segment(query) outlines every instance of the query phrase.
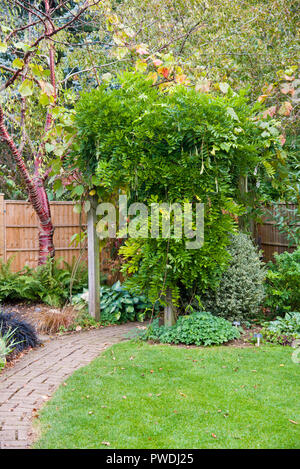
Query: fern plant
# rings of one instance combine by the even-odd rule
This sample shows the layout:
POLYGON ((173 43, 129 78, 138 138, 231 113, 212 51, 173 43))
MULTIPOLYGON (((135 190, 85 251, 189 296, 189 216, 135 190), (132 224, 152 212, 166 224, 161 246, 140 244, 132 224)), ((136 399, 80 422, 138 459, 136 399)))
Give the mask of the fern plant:
POLYGON ((76 272, 74 268, 74 263, 70 265, 64 262, 64 268, 60 268, 61 259, 49 259, 46 264, 33 269, 25 266, 22 271, 15 273, 11 270, 12 257, 6 264, 0 258, 0 301, 22 300, 35 301, 41 301, 51 306, 58 307, 70 299, 71 292, 77 293, 87 286, 87 266, 81 265, 76 272))

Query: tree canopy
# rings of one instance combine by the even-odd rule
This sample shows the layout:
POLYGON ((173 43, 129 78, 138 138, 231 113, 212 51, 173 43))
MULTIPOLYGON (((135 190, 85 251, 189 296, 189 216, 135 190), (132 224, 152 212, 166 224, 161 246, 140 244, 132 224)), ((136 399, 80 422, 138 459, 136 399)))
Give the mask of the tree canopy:
POLYGON ((217 281, 228 259, 226 248, 229 241, 229 234, 236 229, 235 215, 241 214, 244 210, 240 198, 240 180, 248 175, 250 184, 256 188, 257 198, 260 194, 256 184, 259 177, 269 177, 270 170, 280 157, 282 149, 279 136, 278 123, 269 116, 261 120, 262 109, 259 103, 251 104, 244 90, 237 93, 229 90, 221 96, 199 92, 194 88, 178 84, 166 91, 159 90, 145 74, 135 72, 119 74, 111 86, 104 84, 94 90, 84 94, 77 105, 75 122, 78 128, 78 141, 68 163, 79 169, 82 175, 82 192, 94 190, 102 200, 119 191, 126 193, 131 201, 148 203, 169 203, 190 201, 204 203, 204 244, 201 249, 187 250, 185 245, 187 238, 129 238, 120 251, 127 261, 123 270, 130 274, 128 286, 147 292, 152 301, 163 295, 169 287, 172 291, 174 301, 178 300, 180 284, 190 288, 196 286, 202 290, 217 281))

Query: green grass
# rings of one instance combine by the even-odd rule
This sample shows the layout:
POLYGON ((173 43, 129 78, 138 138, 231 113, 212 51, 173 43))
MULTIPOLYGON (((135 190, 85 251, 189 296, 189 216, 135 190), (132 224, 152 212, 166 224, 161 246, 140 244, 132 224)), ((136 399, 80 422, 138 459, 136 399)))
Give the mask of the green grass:
POLYGON ((300 448, 299 366, 291 361, 292 348, 287 347, 271 346, 240 348, 227 347, 199 348, 186 348, 131 342, 125 342, 108 349, 87 367, 82 368, 73 374, 41 411, 39 423, 42 437, 36 444, 35 448, 107 448, 102 442, 110 442, 110 448, 181 448, 300 448), (299 423, 294 424, 289 419, 299 423))

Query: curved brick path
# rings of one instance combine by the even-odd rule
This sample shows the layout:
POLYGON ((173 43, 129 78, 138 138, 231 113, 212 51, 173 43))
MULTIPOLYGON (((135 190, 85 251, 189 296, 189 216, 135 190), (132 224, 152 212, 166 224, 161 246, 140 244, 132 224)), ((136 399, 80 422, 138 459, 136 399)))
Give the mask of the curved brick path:
POLYGON ((0 449, 29 448, 32 437, 31 423, 33 411, 39 408, 53 393, 62 382, 78 368, 87 364, 95 358, 107 347, 124 339, 127 333, 138 325, 136 322, 123 325, 108 327, 60 337, 48 341, 43 346, 31 351, 19 360, 13 368, 7 370, 0 375, 0 449))

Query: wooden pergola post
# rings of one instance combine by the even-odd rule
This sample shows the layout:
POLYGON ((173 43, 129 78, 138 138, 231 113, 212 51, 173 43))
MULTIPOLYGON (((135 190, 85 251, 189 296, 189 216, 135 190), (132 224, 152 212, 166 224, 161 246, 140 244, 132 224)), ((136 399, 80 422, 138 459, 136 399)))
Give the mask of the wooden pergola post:
POLYGON ((100 251, 99 239, 96 232, 96 223, 97 219, 96 214, 97 203, 98 201, 97 196, 90 196, 89 200, 91 205, 88 212, 87 223, 88 245, 88 277, 89 299, 89 314, 97 320, 100 320, 100 259, 99 261, 100 251))
POLYGON ((166 293, 165 300, 166 304, 164 308, 164 325, 167 326, 171 326, 175 324, 176 322, 176 308, 173 303, 172 298, 172 293, 170 288, 166 288, 166 293))

